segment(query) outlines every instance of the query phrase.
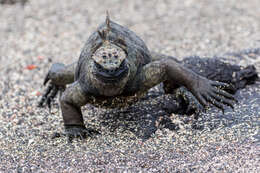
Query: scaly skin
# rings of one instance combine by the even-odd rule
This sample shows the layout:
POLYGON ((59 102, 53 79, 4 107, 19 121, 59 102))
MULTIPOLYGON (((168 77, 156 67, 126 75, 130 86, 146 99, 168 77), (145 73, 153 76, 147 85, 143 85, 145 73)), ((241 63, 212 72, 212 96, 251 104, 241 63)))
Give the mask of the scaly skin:
MULTIPOLYGON (((144 95, 149 89, 162 82, 166 93, 176 94, 179 87, 184 87, 189 91, 183 91, 192 93, 193 97, 187 97, 183 93, 182 96, 187 103, 198 100, 198 109, 207 107, 211 104, 224 111, 224 105, 232 107, 235 100, 232 94, 225 91, 230 91, 233 93, 238 89, 245 86, 248 81, 253 81, 258 77, 253 66, 245 70, 238 66, 226 64, 216 59, 213 64, 211 60, 203 60, 199 58, 192 59, 186 58, 181 63, 172 57, 156 53, 151 53, 140 38, 131 31, 111 21, 107 18, 106 22, 99 27, 97 32, 95 32, 91 35, 83 49, 78 62, 67 66, 58 63, 53 65, 49 71, 44 81, 44 85, 49 81, 49 85, 39 104, 41 106, 47 105, 50 107, 52 101, 59 90, 61 92, 60 105, 65 127, 65 131, 70 141, 75 137, 83 138, 87 136, 96 133, 96 131, 85 127, 81 110, 81 106, 89 103, 95 105, 108 107, 127 106, 135 102, 144 95), (108 61, 106 56, 102 61, 103 53, 110 57, 115 56, 108 61), (113 75, 122 73, 122 76, 113 78, 113 75), (207 68, 213 66, 214 63, 219 68, 207 68), (233 74, 233 73, 240 75, 238 80, 233 74), (230 86, 226 83, 232 83, 235 87, 230 86), (228 73, 221 73, 227 69, 228 73), (71 84, 67 88, 66 84, 71 84), (117 59, 117 55, 121 56, 117 59), (216 79, 220 81, 212 81, 216 79), (202 68, 195 68, 200 66, 202 68), (222 78, 215 78, 220 76, 222 78)), ((188 105, 187 109, 191 109, 188 105)))

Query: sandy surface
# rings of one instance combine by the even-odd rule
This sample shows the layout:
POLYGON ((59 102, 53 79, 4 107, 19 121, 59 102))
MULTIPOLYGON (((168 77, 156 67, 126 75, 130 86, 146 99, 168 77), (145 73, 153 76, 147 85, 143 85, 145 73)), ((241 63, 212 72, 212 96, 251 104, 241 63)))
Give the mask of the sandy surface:
MULTIPOLYGON (((259 0, 218 0, 214 1, 200 0, 173 1, 167 0, 152 0, 146 1, 134 0, 128 1, 110 0, 104 2, 100 0, 93 1, 69 0, 32 0, 23 7, 18 5, 0 5, 0 125, 0 172, 90 172, 99 171, 122 172, 126 169, 130 172, 247 172, 260 172, 260 88, 259 83, 239 91, 236 95, 239 101, 234 112, 229 109, 223 116, 220 111, 213 109, 201 116, 194 127, 194 118, 185 116, 173 115, 164 116, 162 110, 155 109, 156 99, 151 99, 136 106, 147 110, 147 114, 139 116, 138 110, 130 111, 105 110, 88 106, 84 107, 84 119, 88 125, 99 130, 102 135, 82 141, 76 140, 69 146, 65 138, 51 139, 53 132, 63 132, 63 122, 56 103, 51 113, 46 109, 41 109, 36 107, 39 96, 44 89, 42 85, 43 79, 50 66, 53 62, 62 62, 66 64, 76 61, 87 38, 105 18, 105 11, 109 10, 112 20, 128 27, 144 39, 150 49, 160 51, 179 58, 192 55, 206 56, 223 55, 227 52, 237 52, 250 48, 260 48, 260 5, 259 0), (171 123, 160 123, 165 121, 174 122, 176 127, 171 123)), ((260 55, 253 58, 249 56, 229 60, 243 65, 255 64, 260 73, 260 55)), ((159 100, 163 100, 165 96, 160 96, 159 100)))

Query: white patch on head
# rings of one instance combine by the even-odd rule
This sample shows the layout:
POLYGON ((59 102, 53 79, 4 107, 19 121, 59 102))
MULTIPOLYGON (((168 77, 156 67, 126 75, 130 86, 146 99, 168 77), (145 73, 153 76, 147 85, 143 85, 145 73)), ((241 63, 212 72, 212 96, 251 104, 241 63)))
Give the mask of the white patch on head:
POLYGON ((92 56, 92 57, 96 63, 100 64, 103 68, 108 69, 115 69, 119 67, 122 62, 126 57, 126 54, 123 49, 113 44, 109 43, 106 43, 99 48, 96 51, 92 56))

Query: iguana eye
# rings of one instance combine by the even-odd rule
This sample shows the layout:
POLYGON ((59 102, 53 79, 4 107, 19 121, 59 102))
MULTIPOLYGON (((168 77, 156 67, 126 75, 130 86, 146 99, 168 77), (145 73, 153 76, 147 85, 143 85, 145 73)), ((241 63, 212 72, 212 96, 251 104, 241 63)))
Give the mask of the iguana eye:
POLYGON ((125 60, 123 60, 120 65, 119 68, 122 69, 124 68, 126 63, 125 60))
POLYGON ((102 69, 102 66, 99 64, 95 62, 95 64, 98 69, 102 69))

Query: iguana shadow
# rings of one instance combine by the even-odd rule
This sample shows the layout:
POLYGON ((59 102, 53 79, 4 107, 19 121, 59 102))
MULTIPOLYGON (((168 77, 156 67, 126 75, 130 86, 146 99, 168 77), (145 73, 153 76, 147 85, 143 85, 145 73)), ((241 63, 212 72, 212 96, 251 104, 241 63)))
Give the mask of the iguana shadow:
MULTIPOLYGON (((241 91, 237 92, 236 97, 239 102, 237 105, 237 110, 227 109, 224 114, 219 110, 215 108, 212 108, 206 112, 200 112, 196 118, 194 111, 189 114, 182 114, 180 110, 176 110, 180 103, 176 99, 173 95, 167 95, 159 93, 156 94, 154 93, 135 104, 129 107, 122 109, 117 109, 107 110, 103 112, 98 115, 98 120, 102 126, 104 126, 112 132, 113 132, 119 128, 123 129, 123 131, 129 131, 139 138, 145 141, 153 136, 158 129, 168 129, 172 131, 178 131, 181 124, 185 124, 190 123, 191 125, 188 130, 202 131, 207 127, 209 131, 216 129, 224 127, 231 127, 244 122, 245 121, 254 121, 255 115, 260 111, 260 107, 255 107, 253 108, 249 105, 254 105, 260 102, 260 95, 257 89, 258 84, 255 84, 254 89, 250 91, 247 88, 241 91), (180 121, 174 122, 172 121, 173 117, 178 119, 180 121), (251 113, 246 112, 249 108, 251 113), (241 105, 243 105, 243 109, 241 109, 241 105), (177 112, 176 114, 171 112, 177 112)), ((259 135, 255 137, 260 139, 259 135)), ((259 121, 258 124, 260 125, 259 121)))

